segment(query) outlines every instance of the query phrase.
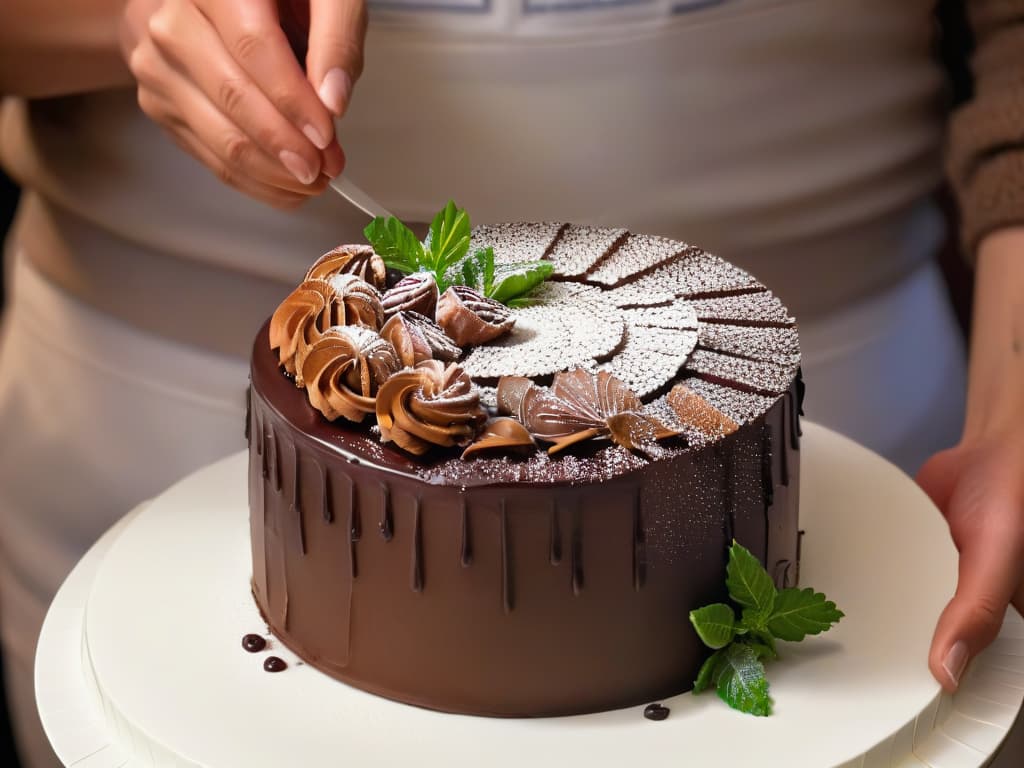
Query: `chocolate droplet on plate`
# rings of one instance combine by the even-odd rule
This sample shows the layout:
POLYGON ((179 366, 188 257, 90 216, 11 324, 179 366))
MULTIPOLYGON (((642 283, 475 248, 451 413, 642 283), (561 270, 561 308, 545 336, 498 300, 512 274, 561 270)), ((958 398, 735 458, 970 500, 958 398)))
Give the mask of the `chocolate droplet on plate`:
POLYGON ((669 716, 670 710, 669 708, 659 703, 653 703, 646 706, 643 713, 645 718, 656 721, 663 721, 669 716))
POLYGON ((242 639, 242 647, 247 651, 251 653, 256 653, 265 649, 267 644, 266 640, 262 636, 255 634, 246 634, 242 639))
POLYGON ((265 671, 273 673, 284 671, 287 667, 287 664, 281 658, 274 656, 269 656, 264 662, 263 666, 265 671))

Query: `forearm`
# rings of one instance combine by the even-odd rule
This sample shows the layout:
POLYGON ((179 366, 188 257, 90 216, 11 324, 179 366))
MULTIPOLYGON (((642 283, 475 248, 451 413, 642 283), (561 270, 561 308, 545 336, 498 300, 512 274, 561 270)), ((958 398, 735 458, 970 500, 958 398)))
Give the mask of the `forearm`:
POLYGON ((977 268, 969 377, 968 404, 964 438, 968 441, 1006 432, 1024 436, 1024 226, 997 230, 981 240, 977 254, 977 268))
POLYGON ((71 94, 131 84, 133 80, 121 56, 118 38, 118 22, 125 0, 1 0, 0 5, 0 93, 36 98, 71 94))

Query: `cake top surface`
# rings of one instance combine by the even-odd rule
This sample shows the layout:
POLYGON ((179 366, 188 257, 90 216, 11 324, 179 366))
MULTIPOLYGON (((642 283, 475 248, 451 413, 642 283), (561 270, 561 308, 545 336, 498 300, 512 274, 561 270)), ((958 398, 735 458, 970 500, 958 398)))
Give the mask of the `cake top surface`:
POLYGON ((750 274, 701 249, 676 241, 614 229, 556 223, 511 223, 470 228, 467 215, 451 204, 436 217, 423 243, 396 220, 377 219, 365 230, 371 245, 343 245, 320 258, 270 320, 266 350, 293 381, 294 399, 317 414, 327 432, 349 435, 353 450, 443 484, 467 484, 483 475, 496 482, 588 481, 623 474, 654 460, 710 444, 761 416, 795 384, 801 359, 796 324, 779 300, 750 274))

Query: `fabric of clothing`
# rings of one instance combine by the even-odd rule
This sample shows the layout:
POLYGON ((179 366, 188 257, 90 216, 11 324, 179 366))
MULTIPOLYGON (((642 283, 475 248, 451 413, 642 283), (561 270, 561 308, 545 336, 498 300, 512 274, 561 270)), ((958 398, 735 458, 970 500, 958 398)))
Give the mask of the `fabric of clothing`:
POLYGON ((959 201, 962 217, 962 242, 968 255, 973 256, 983 236, 1000 228, 1024 224, 1024 54, 1024 0, 968 0, 967 5, 976 41, 976 50, 972 60, 975 88, 974 96, 954 114, 951 124, 947 170, 959 201))
MULTIPOLYGON (((962 413, 963 354, 942 286, 929 262, 943 231, 928 198, 941 173, 942 78, 930 55, 930 0, 386 0, 372 5, 366 71, 339 131, 354 181, 407 220, 426 220, 452 196, 478 223, 526 218, 620 226, 695 242, 750 270, 782 297, 802 324, 808 416, 844 431, 912 471, 931 452, 955 442, 962 413)), ((254 333, 317 256, 342 241, 358 241, 365 218, 330 192, 291 214, 273 211, 229 189, 176 147, 138 111, 132 93, 107 92, 26 104, 9 100, 0 115, 0 160, 28 191, 10 242, 11 290, 0 349, 0 421, 8 438, 0 447, 0 628, 22 744, 40 739, 30 695, 32 654, 40 622, 57 585, 89 544, 118 517, 190 470, 241 447, 246 362, 254 333)), ((57 765, 39 746, 25 748, 28 768, 57 765)))

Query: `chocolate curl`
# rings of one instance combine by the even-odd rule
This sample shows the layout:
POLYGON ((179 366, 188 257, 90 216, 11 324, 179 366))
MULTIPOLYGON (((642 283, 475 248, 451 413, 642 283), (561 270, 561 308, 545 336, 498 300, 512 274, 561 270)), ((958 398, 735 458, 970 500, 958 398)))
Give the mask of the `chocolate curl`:
POLYGON ((548 448, 549 454, 556 454, 575 444, 598 437, 606 437, 629 450, 643 450, 657 441, 678 434, 657 420, 640 412, 643 403, 627 386, 606 371, 593 374, 582 369, 556 374, 551 390, 539 387, 523 377, 503 377, 499 382, 497 393, 499 411, 517 418, 535 439, 553 444, 548 448))
POLYGON ((698 393, 690 389, 685 384, 679 383, 668 394, 667 401, 682 422, 691 426, 706 435, 713 437, 729 435, 739 429, 739 424, 718 409, 698 393))
POLYGON ((428 318, 434 318, 439 296, 439 289, 434 275, 427 272, 415 272, 402 278, 383 295, 382 303, 385 315, 389 317, 400 312, 415 312, 428 318))
POLYGON ((475 442, 468 446, 462 454, 461 458, 466 459, 481 452, 492 451, 508 451, 535 448, 536 444, 526 427, 511 417, 498 417, 488 421, 481 436, 475 442))
POLYGON ((449 362, 456 360, 461 353, 461 349, 430 319, 413 311, 400 311, 389 319, 381 330, 381 336, 390 342, 395 349, 404 367, 412 367, 426 359, 437 359, 449 362))
POLYGON ((386 268, 382 258, 369 245, 349 244, 336 247, 319 258, 307 272, 306 279, 325 279, 336 274, 353 274, 381 291, 385 286, 386 268))
POLYGON ((515 318, 511 310, 503 304, 488 298, 476 291, 465 286, 452 286, 445 291, 437 302, 436 321, 455 342, 462 347, 479 345, 495 339, 511 330, 515 323, 515 318))

